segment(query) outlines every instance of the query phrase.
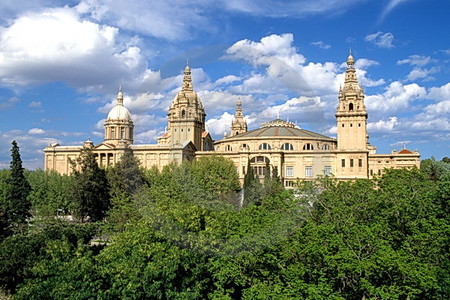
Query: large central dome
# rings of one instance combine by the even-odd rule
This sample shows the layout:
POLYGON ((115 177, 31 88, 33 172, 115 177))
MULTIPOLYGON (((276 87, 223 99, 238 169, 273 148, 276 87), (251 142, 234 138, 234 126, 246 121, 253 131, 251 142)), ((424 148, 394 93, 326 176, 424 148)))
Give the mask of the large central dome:
POLYGON ((114 120, 131 120, 131 115, 127 108, 122 105, 117 105, 111 109, 107 117, 107 119, 114 120))
POLYGON ((107 117, 107 119, 112 120, 131 120, 131 115, 127 108, 123 105, 123 94, 120 88, 117 97, 117 101, 116 106, 111 109, 107 117))

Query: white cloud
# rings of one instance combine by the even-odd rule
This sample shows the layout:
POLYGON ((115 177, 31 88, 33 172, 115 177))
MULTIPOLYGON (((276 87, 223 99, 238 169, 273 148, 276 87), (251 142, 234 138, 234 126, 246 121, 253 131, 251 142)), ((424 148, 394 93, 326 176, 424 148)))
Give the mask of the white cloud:
POLYGON ((327 44, 322 41, 315 41, 317 42, 312 42, 311 44, 318 47, 322 49, 330 49, 331 47, 331 45, 327 44))
POLYGON ((371 95, 366 96, 365 100, 366 104, 368 110, 375 112, 395 112, 403 110, 409 107, 414 99, 426 98, 426 92, 425 88, 421 87, 415 83, 404 85, 400 81, 395 81, 388 86, 383 94, 371 95))
POLYGON ((38 101, 33 101, 28 104, 28 106, 32 108, 38 108, 42 107, 42 103, 38 101))
POLYGON ((367 126, 368 130, 372 132, 387 132, 391 131, 399 125, 398 118, 396 117, 389 117, 388 120, 380 120, 376 122, 372 123, 373 122, 369 122, 367 126))
POLYGON ((410 1, 408 0, 390 0, 383 10, 383 11, 379 19, 379 22, 383 21, 386 16, 396 7, 400 4, 404 2, 410 1))
POLYGON ((222 77, 218 79, 215 81, 215 85, 222 85, 229 84, 233 82, 240 81, 241 79, 242 78, 234 75, 228 75, 223 77, 222 77))
POLYGON ((231 114, 225 111, 222 115, 216 118, 211 118, 206 121, 207 130, 213 135, 222 138, 225 132, 230 133, 230 128, 234 115, 231 114))
POLYGON ((450 82, 440 87, 433 87, 429 89, 428 96, 430 99, 439 100, 437 101, 446 100, 450 100, 450 82))
POLYGON ((20 99, 16 97, 12 97, 4 101, 0 102, 0 110, 2 110, 7 109, 12 107, 17 103, 21 100, 20 99))
POLYGON ((343 0, 339 1, 333 0, 296 0, 282 1, 268 0, 264 1, 252 0, 222 0, 224 7, 229 10, 254 15, 268 17, 304 17, 309 15, 330 14, 340 13, 349 9, 354 5, 364 2, 364 0, 343 0))
POLYGON ((426 81, 429 81, 434 79, 431 75, 431 74, 436 73, 441 69, 438 67, 433 67, 429 69, 425 69, 416 67, 412 70, 411 70, 406 79, 409 81, 414 81, 418 79, 422 79, 426 81))
POLYGON ((67 82, 70 86, 88 91, 111 92, 112 86, 116 87, 125 80, 132 82, 131 88, 139 88, 141 82, 148 81, 154 72, 148 70, 146 60, 137 46, 122 43, 118 38, 118 29, 107 25, 100 25, 80 18, 74 8, 64 7, 26 13, 11 22, 8 26, 0 28, 0 42, 3 46, 0 50, 0 79, 4 84, 17 85, 41 84, 45 82, 60 81, 67 82))
POLYGON ((394 46, 393 41, 394 43, 394 36, 393 34, 389 32, 385 33, 379 31, 379 32, 365 36, 365 40, 372 43, 377 46, 381 48, 393 48, 394 46))
POLYGON ((424 66, 428 64, 433 61, 432 60, 431 57, 427 56, 416 55, 412 55, 405 59, 397 61, 397 64, 400 65, 405 64, 409 64, 414 66, 418 66, 420 67, 424 66))
POLYGON ((77 8, 80 13, 86 14, 98 21, 106 23, 123 29, 158 38, 174 41, 191 39, 194 32, 214 30, 213 22, 208 16, 208 11, 213 7, 213 3, 201 1, 187 1, 175 0, 171 1, 157 0, 150 1, 140 0, 129 1, 113 0, 106 1, 96 0, 82 0, 77 8))
POLYGON ((28 133, 28 134, 35 135, 41 135, 46 133, 46 131, 42 129, 38 128, 33 128, 29 130, 28 133))

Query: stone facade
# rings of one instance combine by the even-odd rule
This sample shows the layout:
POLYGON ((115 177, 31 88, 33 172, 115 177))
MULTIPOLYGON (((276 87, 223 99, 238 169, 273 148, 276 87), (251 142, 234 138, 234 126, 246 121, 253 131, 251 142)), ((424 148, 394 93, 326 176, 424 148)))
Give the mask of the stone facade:
POLYGON ((331 175, 340 180, 351 180, 357 178, 371 178, 382 173, 384 168, 407 168, 420 166, 420 154, 416 151, 402 150, 398 152, 393 151, 389 154, 376 154, 376 146, 370 145, 367 129, 367 114, 364 102, 364 92, 358 83, 353 57, 349 54, 344 84, 339 90, 336 114, 337 128, 337 139, 302 129, 292 123, 279 119, 263 124, 260 128, 249 131, 244 117, 241 100, 236 103, 235 117, 230 127, 230 134, 215 143, 205 128, 205 120, 206 114, 201 100, 193 88, 190 67, 185 68, 182 88, 173 100, 168 112, 168 124, 166 132, 158 139, 158 144, 154 145, 133 144, 133 124, 130 113, 123 105, 123 96, 120 89, 117 98, 117 104, 110 112, 105 123, 105 137, 103 142, 96 146, 88 141, 83 146, 66 147, 50 144, 45 150, 45 170, 54 170, 66 174, 71 172, 69 159, 75 159, 83 147, 90 147, 97 157, 99 165, 104 166, 112 165, 119 161, 122 154, 126 151, 132 151, 144 167, 149 168, 156 166, 160 169, 171 162, 180 162, 210 155, 221 155, 232 160, 236 166, 240 179, 244 178, 249 161, 256 174, 263 178, 267 162, 272 168, 276 168, 286 187, 292 186, 297 179, 312 179, 326 175, 331 175))

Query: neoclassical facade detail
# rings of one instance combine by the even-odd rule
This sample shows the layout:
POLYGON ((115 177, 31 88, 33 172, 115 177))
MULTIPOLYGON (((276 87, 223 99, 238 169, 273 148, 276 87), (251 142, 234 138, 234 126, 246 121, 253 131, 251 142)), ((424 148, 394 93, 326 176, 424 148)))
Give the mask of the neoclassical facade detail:
POLYGON ((100 166, 106 167, 117 163, 125 151, 131 151, 140 161, 143 167, 148 168, 156 166, 160 169, 172 162, 180 163, 186 160, 190 161, 205 156, 220 155, 233 160, 242 182, 249 164, 259 176, 263 177, 267 167, 276 168, 285 186, 290 187, 299 179, 309 180, 329 174, 340 180, 352 180, 358 178, 371 178, 382 173, 385 168, 407 168, 420 166, 420 153, 404 149, 386 154, 377 154, 375 146, 370 145, 367 127, 368 116, 364 101, 364 92, 358 83, 353 55, 348 55, 344 85, 339 89, 336 113, 337 137, 333 138, 300 128, 293 123, 278 118, 263 124, 260 128, 249 130, 243 114, 242 102, 238 100, 236 104, 235 115, 230 127, 230 134, 217 141, 213 141, 205 126, 206 113, 200 98, 193 88, 190 67, 186 65, 181 89, 174 98, 168 110, 168 123, 165 131, 156 144, 134 144, 134 126, 130 112, 123 104, 123 94, 121 88, 117 94, 116 105, 110 111, 104 124, 105 130, 104 141, 96 146, 90 140, 79 146, 61 146, 53 143, 44 149, 45 163, 44 168, 66 174, 71 172, 69 160, 75 160, 84 146, 90 148, 94 153, 100 166))

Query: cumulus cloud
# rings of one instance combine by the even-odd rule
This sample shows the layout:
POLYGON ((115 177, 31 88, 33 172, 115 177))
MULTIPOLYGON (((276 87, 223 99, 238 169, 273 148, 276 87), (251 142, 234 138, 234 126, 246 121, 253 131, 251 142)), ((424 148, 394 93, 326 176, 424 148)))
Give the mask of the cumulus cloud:
POLYGON ((415 83, 405 85, 399 81, 395 81, 385 88, 385 92, 381 94, 371 95, 366 96, 366 100, 365 100, 368 111, 379 112, 395 112, 403 110, 409 107, 412 101, 418 99, 425 98, 427 94, 425 88, 420 86, 415 83))
POLYGON ((430 99, 439 100, 437 101, 446 100, 450 100, 450 82, 440 87, 432 87, 429 89, 428 96, 430 99))
POLYGON ((367 35, 365 38, 366 41, 372 43, 377 46, 381 48, 393 48, 394 46, 394 35, 389 32, 385 33, 380 31, 379 32, 367 35))
POLYGON ((335 81, 338 65, 330 62, 322 63, 315 63, 311 62, 305 65, 306 59, 293 45, 293 34, 288 34, 274 35, 264 37, 258 42, 247 40, 242 40, 237 42, 226 50, 226 54, 224 58, 234 60, 241 60, 250 64, 256 67, 264 67, 266 74, 261 74, 257 73, 250 78, 246 79, 246 86, 257 86, 264 90, 276 88, 280 92, 285 92, 283 88, 292 91, 298 95, 306 94, 311 96, 324 91, 331 91, 337 89, 335 81))
POLYGON ((417 67, 410 71, 406 78, 407 81, 414 81, 418 79, 421 79, 425 81, 429 81, 434 79, 435 78, 431 76, 431 74, 436 73, 441 69, 438 67, 433 67, 428 69, 420 68, 417 67))
POLYGON ((234 117, 235 116, 227 112, 225 112, 220 116, 215 118, 211 118, 206 121, 207 130, 211 133, 211 135, 217 136, 219 139, 223 137, 225 132, 230 133, 230 127, 234 117))
POLYGON ((107 25, 102 25, 86 20, 81 19, 75 9, 68 7, 47 9, 23 14, 5 27, 0 28, 0 42, 3 46, 0 50, 0 82, 11 85, 28 85, 56 81, 65 82, 71 86, 89 91, 105 92, 105 89, 111 89, 112 85, 117 86, 124 80, 128 80, 133 83, 132 88, 138 88, 140 82, 158 79, 154 78, 149 79, 153 72, 147 69, 147 64, 146 60, 137 46, 122 43, 118 38, 118 29, 107 25))
POLYGON ((46 133, 46 131, 42 129, 38 128, 33 128, 29 130, 28 133, 28 134, 35 135, 41 135, 46 133))
POLYGON ((367 125, 368 130, 372 132, 388 132, 393 130, 399 123, 398 118, 396 117, 389 117, 387 120, 383 119, 376 122, 369 122, 367 125))

